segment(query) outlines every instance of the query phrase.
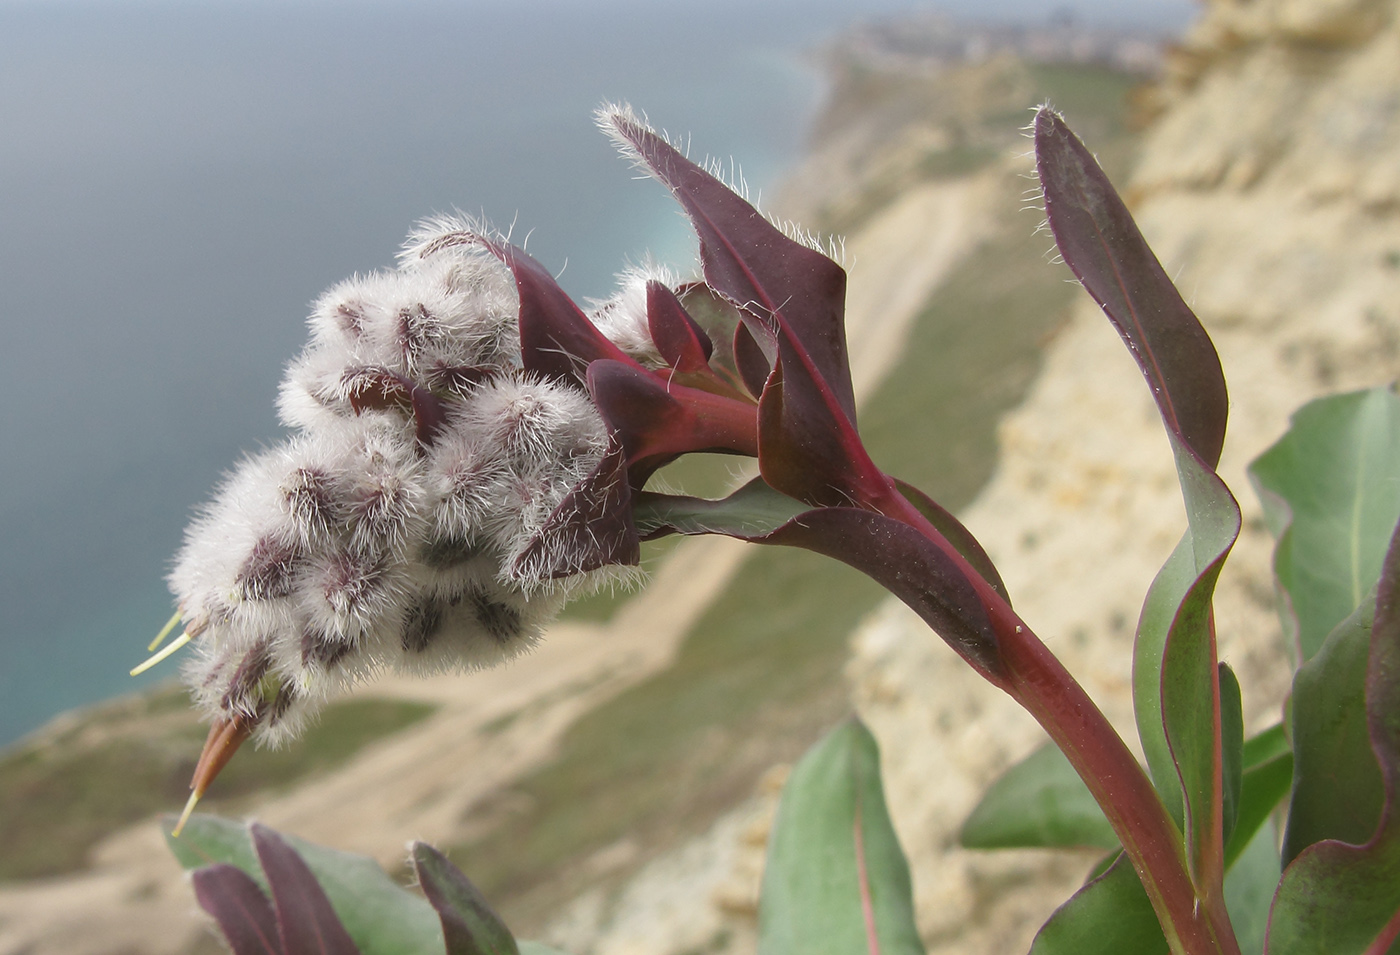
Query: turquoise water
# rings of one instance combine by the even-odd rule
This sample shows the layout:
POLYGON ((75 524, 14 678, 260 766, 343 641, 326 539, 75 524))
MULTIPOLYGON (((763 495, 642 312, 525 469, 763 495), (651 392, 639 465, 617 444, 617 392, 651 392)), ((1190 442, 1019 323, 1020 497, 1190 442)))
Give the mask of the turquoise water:
MULTIPOLYGON (((628 100, 673 132, 690 132, 696 153, 738 158, 751 185, 768 189, 797 154, 822 87, 802 52, 851 20, 916 5, 902 0, 673 3, 618 0, 495 3, 84 3, 0 1, 0 470, 0 745, 61 711, 139 686, 125 674, 171 609, 162 578, 189 513, 239 454, 279 439, 272 405, 282 366, 301 345, 306 303, 340 277, 387 265, 407 228, 419 216, 456 207, 510 225, 576 296, 605 296, 615 271, 649 249, 680 265, 691 255, 688 232, 659 185, 639 181, 591 125, 590 111, 604 100, 628 100)), ((1043 7, 1005 0, 1012 14, 1043 7)))

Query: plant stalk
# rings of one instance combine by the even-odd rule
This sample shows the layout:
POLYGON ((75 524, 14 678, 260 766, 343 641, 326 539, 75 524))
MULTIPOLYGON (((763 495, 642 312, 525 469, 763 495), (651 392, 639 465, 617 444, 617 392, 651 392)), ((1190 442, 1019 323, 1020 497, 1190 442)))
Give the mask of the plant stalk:
POLYGON ((888 492, 870 506, 917 529, 949 556, 974 586, 997 634, 1002 671, 993 673, 975 662, 974 667, 1035 717, 1081 776, 1115 831, 1152 904, 1174 955, 1239 955, 1239 948, 1224 908, 1198 897, 1187 868, 1183 838, 1142 767, 1098 707, 1063 665, 1005 601, 927 519, 898 492, 891 481, 888 492))

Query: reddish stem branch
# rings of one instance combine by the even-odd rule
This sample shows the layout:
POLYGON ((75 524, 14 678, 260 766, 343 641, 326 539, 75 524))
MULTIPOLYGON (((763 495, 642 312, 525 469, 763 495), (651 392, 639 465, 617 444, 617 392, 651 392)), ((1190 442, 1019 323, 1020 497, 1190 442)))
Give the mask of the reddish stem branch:
POLYGON ((1188 871, 1182 836, 1143 769, 1099 708, 1055 656, 957 550, 890 484, 887 492, 873 506, 882 513, 916 528, 948 555, 972 583, 997 632, 1002 671, 994 674, 975 664, 976 669, 1011 696, 1036 718, 1081 776, 1119 838, 1155 910, 1172 951, 1184 955, 1239 955, 1239 949, 1223 906, 1200 903, 1188 871))

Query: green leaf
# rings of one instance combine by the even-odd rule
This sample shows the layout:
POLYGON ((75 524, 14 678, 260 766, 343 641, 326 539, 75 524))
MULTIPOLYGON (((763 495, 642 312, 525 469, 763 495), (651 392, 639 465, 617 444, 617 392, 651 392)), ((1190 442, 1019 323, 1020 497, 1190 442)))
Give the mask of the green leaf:
POLYGON ((1381 775, 1368 734, 1365 698, 1365 681, 1375 604, 1366 602, 1334 630, 1315 655, 1296 673, 1293 694, 1294 784, 1282 858, 1288 863, 1309 845, 1328 838, 1355 844, 1366 842, 1375 830, 1384 796, 1381 775))
POLYGON ((519 955, 517 944, 512 934, 475 885, 438 850, 424 842, 414 842, 411 855, 420 886, 428 900, 440 917, 448 955, 519 955))
POLYGON ((1243 750, 1243 772, 1235 824, 1226 844, 1225 862, 1228 872, 1274 810, 1290 791, 1293 777, 1293 756, 1282 724, 1278 724, 1245 742, 1243 750))
MULTIPOLYGON (((1381 776, 1383 796, 1376 833, 1361 846, 1329 838, 1303 848, 1285 870, 1271 910, 1267 950, 1274 955, 1346 955, 1390 951, 1400 931, 1400 817, 1395 802, 1400 790, 1400 527, 1395 528, 1379 578, 1365 674, 1365 713, 1370 745, 1381 776)), ((1345 624, 1332 634, 1314 659, 1322 667, 1335 658, 1338 675, 1332 678, 1344 683, 1355 665, 1344 662, 1354 649, 1356 628, 1345 624)), ((1305 675, 1300 671, 1294 694, 1294 741, 1300 776, 1309 764, 1315 765, 1312 742, 1298 735, 1308 729, 1308 715, 1326 716, 1297 698, 1305 675)), ((1354 782, 1346 778, 1337 778, 1331 792, 1339 802, 1350 798, 1354 782)), ((1349 725, 1333 729, 1339 744, 1352 735, 1349 725)), ((1295 849, 1301 836, 1290 843, 1295 849)))
POLYGON ((1262 500, 1266 521, 1278 541, 1274 561, 1285 631, 1294 638, 1299 662, 1311 659, 1330 632, 1361 604, 1377 581, 1390 532, 1400 515, 1400 397, 1385 387, 1319 399, 1304 406, 1292 416, 1290 430, 1250 465, 1249 475, 1262 500))
POLYGON ((1239 683, 1230 667, 1222 663, 1219 668, 1221 723, 1223 789, 1222 794, 1222 839, 1228 844, 1237 819, 1242 795, 1243 759, 1243 728, 1242 701, 1239 683))
POLYGON ((1005 772, 988 790, 961 829, 960 842, 964 847, 976 849, 1089 846, 1115 850, 1119 844, 1116 835, 1083 781, 1060 750, 1053 743, 1047 743, 1005 772))
POLYGON ((1211 898, 1224 870, 1222 833, 1215 820, 1224 794, 1217 787, 1217 759, 1222 761, 1219 674, 1217 667, 1212 602, 1215 584, 1240 528, 1240 510, 1223 482, 1169 430, 1190 526, 1150 589, 1139 628, 1134 657, 1134 699, 1139 731, 1152 774, 1167 806, 1184 825, 1189 870, 1201 896, 1211 898))
POLYGON ((724 498, 716 500, 642 492, 634 496, 633 518, 639 533, 645 540, 674 533, 690 535, 721 534, 747 540, 754 540, 769 534, 809 508, 804 504, 773 489, 760 478, 756 478, 724 498))
MULTIPOLYGON (((343 925, 364 955, 442 955, 444 943, 438 917, 427 901, 395 883, 371 858, 319 846, 291 836, 284 836, 314 873, 343 925)), ((191 817, 179 838, 168 835, 175 821, 171 815, 161 818, 168 846, 185 869, 194 869, 217 862, 229 863, 246 872, 267 892, 268 886, 245 825, 216 817, 198 814, 191 817)))
POLYGON ((1242 955, 1262 955, 1270 906, 1281 872, 1275 827, 1271 824, 1258 826, 1227 873, 1224 885, 1226 905, 1242 955))
POLYGON ((880 778, 878 749, 874 738, 860 721, 852 717, 811 749, 794 769, 784 789, 769 846, 759 910, 759 955, 849 955, 860 952, 900 955, 923 952, 914 918, 909 870, 888 814, 880 778))
POLYGON ((1180 782, 1168 743, 1162 717, 1161 666, 1167 637, 1178 610, 1196 577, 1195 560, 1189 528, 1157 575, 1148 591, 1140 618, 1134 648, 1132 674, 1135 717, 1141 743, 1153 781, 1168 811, 1180 826, 1183 820, 1183 802, 1180 782))
POLYGON ((1169 948, 1153 908, 1129 860, 1121 853, 1105 873, 1087 884, 1057 910, 1039 931, 1032 945, 1031 955, 1166 955, 1169 948))

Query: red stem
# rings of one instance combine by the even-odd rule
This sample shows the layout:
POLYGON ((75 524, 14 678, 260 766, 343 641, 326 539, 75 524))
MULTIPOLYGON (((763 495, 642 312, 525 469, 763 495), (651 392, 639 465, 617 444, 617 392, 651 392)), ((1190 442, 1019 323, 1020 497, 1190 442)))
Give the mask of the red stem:
POLYGON ((1033 715, 1068 758, 1088 787, 1119 838, 1155 910, 1172 951, 1186 955, 1239 955, 1239 949, 1223 906, 1198 899, 1187 866, 1182 836, 1141 766, 1094 702, 1055 656, 960 553, 890 484, 871 507, 916 528, 948 555, 972 583, 996 630, 1002 669, 998 674, 973 665, 1033 715))

